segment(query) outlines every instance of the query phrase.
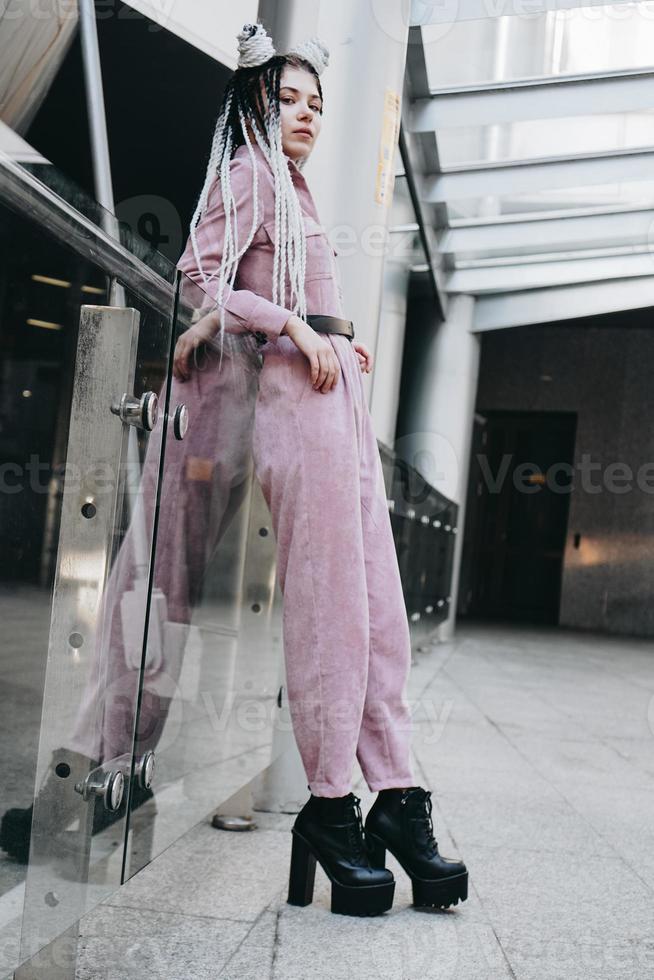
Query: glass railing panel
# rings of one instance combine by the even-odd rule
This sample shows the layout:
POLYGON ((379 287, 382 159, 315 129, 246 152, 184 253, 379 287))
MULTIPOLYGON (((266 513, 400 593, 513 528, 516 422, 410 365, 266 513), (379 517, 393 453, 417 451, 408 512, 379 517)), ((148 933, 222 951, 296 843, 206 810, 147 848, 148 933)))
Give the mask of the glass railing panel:
MULTIPOLYGON (((126 876, 130 876, 247 783, 269 763, 280 657, 279 594, 275 595, 274 540, 269 515, 253 472, 251 449, 255 405, 262 359, 253 333, 225 333, 221 356, 219 343, 202 343, 190 360, 188 380, 173 377, 163 466, 147 649, 135 748, 136 764, 153 750, 156 762, 151 800, 136 795, 130 821, 126 876), (182 405, 188 413, 188 428, 183 439, 177 438, 174 421, 182 405)), ((192 279, 182 275, 176 333, 177 339, 215 304, 192 279)))
POLYGON ((0 451, 2 456, 0 604, 3 634, 0 646, 0 735, 1 739, 0 794, 2 809, 0 820, 0 899, 10 912, 4 919, 0 936, 0 975, 17 965, 29 843, 51 613, 51 605, 74 365, 80 307, 84 302, 106 303, 106 280, 101 269, 48 238, 41 228, 0 206, 1 253, 0 326, 2 397, 0 412, 0 451))
MULTIPOLYGON (((92 395, 96 411, 85 421, 104 450, 96 456, 84 445, 77 454, 74 437, 80 428, 70 425, 60 531, 51 612, 43 706, 22 941, 22 958, 33 955, 121 884, 128 791, 130 787, 134 720, 139 687, 154 514, 141 506, 140 490, 146 453, 151 464, 146 479, 159 480, 157 462, 162 446, 163 424, 161 414, 152 431, 138 430, 113 415, 107 398, 102 421, 100 397, 111 390, 115 408, 125 393, 137 401, 163 388, 168 365, 171 316, 152 309, 126 290, 122 309, 114 302, 111 318, 102 324, 103 331, 123 330, 127 318, 134 329, 132 338, 116 336, 115 345, 134 343, 133 378, 113 380, 92 395), (77 536, 66 505, 66 481, 79 477, 85 502, 88 498, 88 470, 99 467, 98 493, 79 510, 78 524, 106 516, 109 534, 90 547, 81 527, 77 536), (139 528, 130 538, 134 575, 127 578, 125 541, 129 529, 139 528), (120 441, 120 454, 112 451, 120 441)), ((94 391, 96 378, 88 377, 89 387, 94 391)))
MULTIPOLYGON (((160 455, 164 428, 163 411, 150 431, 128 424, 120 418, 122 395, 139 400, 146 392, 164 394, 169 371, 176 274, 163 257, 142 263, 148 247, 126 232, 119 243, 111 234, 113 218, 76 191, 80 214, 9 159, 0 157, 0 330, 2 385, 0 428, 2 495, 0 599, 4 629, 0 650, 0 733, 2 740, 0 839, 0 899, 4 912, 0 926, 0 977, 44 949, 122 882, 127 803, 132 765, 133 732, 145 627, 146 594, 154 518, 149 512, 136 519, 145 456, 154 465, 160 455), (123 540, 132 525, 139 523, 137 585, 123 591, 123 540), (109 623, 129 640, 129 655, 121 662, 115 654, 116 634, 105 628, 109 623), (122 776, 112 783, 114 810, 109 810, 98 791, 116 771, 122 776), (119 593, 125 600, 115 620, 112 602, 119 593), (83 215, 94 212, 98 220, 88 223, 83 215)), ((41 952, 37 976, 48 977, 48 953, 41 952)))

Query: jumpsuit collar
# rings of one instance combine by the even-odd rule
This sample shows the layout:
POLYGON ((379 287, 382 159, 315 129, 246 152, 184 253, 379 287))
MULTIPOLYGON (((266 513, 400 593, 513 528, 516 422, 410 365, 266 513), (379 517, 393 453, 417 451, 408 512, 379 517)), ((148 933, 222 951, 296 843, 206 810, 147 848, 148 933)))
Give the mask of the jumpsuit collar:
MULTIPOLYGON (((296 162, 285 155, 292 181, 306 187, 306 180, 296 162)), ((254 142, 252 145, 255 153, 263 161, 267 164, 266 159, 258 143, 254 142)), ((244 155, 248 153, 247 145, 241 144, 234 152, 233 156, 244 155)))

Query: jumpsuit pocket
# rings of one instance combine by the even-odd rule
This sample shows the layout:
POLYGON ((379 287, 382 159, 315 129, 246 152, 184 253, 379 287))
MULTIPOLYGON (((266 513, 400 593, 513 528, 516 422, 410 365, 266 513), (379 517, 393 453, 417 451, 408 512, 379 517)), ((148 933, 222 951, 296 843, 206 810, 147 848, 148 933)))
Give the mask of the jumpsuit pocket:
POLYGON ((303 353, 296 348, 283 355, 288 382, 288 397, 294 404, 299 405, 302 401, 311 387, 311 378, 309 361, 303 353))
POLYGON ((311 387, 311 379, 309 361, 292 343, 289 338, 279 337, 275 349, 267 350, 264 356, 264 364, 259 378, 260 392, 268 399, 279 399, 282 403, 299 405, 311 387))
MULTIPOLYGON (((306 266, 305 283, 314 279, 329 278, 333 276, 334 272, 332 264, 335 252, 329 242, 327 235, 322 225, 309 215, 304 214, 304 224, 306 244, 306 266)), ((263 228, 272 246, 274 247, 275 235, 275 219, 263 223, 263 228)))

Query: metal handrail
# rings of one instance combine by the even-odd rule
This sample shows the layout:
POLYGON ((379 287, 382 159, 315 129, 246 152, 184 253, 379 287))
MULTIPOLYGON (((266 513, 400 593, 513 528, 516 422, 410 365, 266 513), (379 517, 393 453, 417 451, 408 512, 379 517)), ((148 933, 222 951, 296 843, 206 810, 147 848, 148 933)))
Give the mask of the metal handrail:
MULTIPOLYGON (((110 277, 119 279, 122 284, 156 309, 173 311, 176 291, 177 269, 171 264, 171 273, 176 279, 170 282, 123 246, 112 232, 118 233, 118 220, 103 208, 100 212, 106 227, 99 226, 0 149, 0 203, 46 229, 55 239, 85 258, 94 262, 110 277)), ((246 335, 225 333, 225 351, 244 348, 251 350, 257 346, 250 331, 246 335)), ((197 309, 180 295, 177 321, 183 326, 189 326, 197 317, 197 309)), ((211 297, 198 285, 198 293, 207 299, 207 307, 211 306, 211 297)), ((187 277, 180 272, 181 282, 187 277)), ((170 261, 161 255, 163 263, 170 261)))
MULTIPOLYGON (((6 154, 0 150, 0 202, 11 209, 45 228, 57 239, 79 254, 97 263, 106 274, 120 278, 124 285, 158 308, 168 306, 171 310, 176 288, 134 255, 106 230, 100 227, 6 154)), ((114 217, 105 212, 109 219, 114 217)))

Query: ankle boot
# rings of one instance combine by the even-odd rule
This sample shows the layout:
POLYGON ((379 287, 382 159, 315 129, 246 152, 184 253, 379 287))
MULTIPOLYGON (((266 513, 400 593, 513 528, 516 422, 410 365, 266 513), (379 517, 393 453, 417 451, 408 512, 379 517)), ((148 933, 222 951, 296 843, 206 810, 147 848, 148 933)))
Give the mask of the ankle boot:
POLYGON ((383 866, 387 848, 394 856, 412 880, 413 906, 446 908, 467 898, 468 873, 465 863, 440 856, 433 833, 431 792, 419 787, 381 790, 366 819, 365 830, 372 861, 376 866, 383 866))
POLYGON ((291 905, 305 906, 311 903, 313 895, 316 860, 320 863, 331 882, 331 912, 361 916, 381 914, 392 906, 395 883, 392 873, 382 866, 371 866, 363 832, 359 798, 351 793, 344 797, 332 798, 311 796, 297 817, 292 829, 293 837, 288 900, 291 905))

